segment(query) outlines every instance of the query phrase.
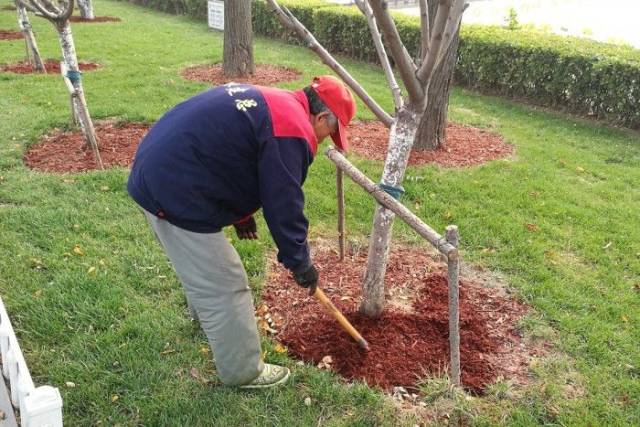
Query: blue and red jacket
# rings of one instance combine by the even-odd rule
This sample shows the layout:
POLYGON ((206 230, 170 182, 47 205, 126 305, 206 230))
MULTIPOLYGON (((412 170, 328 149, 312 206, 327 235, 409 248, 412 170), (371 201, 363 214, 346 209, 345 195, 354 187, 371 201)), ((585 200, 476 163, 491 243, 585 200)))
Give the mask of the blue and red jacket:
POLYGON ((138 148, 128 181, 128 192, 141 207, 179 227, 193 232, 206 233, 219 232, 221 228, 241 221, 262 207, 265 219, 279 250, 278 260, 291 270, 302 271, 311 264, 307 242, 308 221, 304 215, 304 196, 302 186, 317 149, 317 139, 309 119, 310 113, 307 98, 303 91, 294 92, 263 87, 231 83, 204 92, 176 106, 159 119, 143 139, 138 148))

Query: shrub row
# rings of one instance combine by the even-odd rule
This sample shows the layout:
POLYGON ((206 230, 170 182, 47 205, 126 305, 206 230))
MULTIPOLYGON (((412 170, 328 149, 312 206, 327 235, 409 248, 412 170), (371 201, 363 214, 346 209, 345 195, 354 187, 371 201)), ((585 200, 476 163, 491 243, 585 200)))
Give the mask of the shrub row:
MULTIPOLYGON (((527 99, 540 104, 608 120, 614 123, 633 128, 640 128, 640 51, 629 47, 606 44, 573 37, 566 37, 528 30, 510 30, 499 27, 464 25, 461 30, 459 57, 455 77, 458 84, 491 93, 527 99)), ((316 37, 329 51, 372 62, 377 62, 377 55, 370 36, 366 20, 355 7, 339 7, 321 0, 280 0, 316 37)), ((255 33, 265 36, 279 38, 291 43, 300 43, 297 37, 282 27, 264 0, 253 0, 253 24, 255 33)), ((185 14, 206 19, 206 2, 202 0, 129 0, 129 1, 173 13, 185 14)), ((395 14, 399 32, 409 52, 415 55, 420 47, 420 26, 417 18, 395 14)))

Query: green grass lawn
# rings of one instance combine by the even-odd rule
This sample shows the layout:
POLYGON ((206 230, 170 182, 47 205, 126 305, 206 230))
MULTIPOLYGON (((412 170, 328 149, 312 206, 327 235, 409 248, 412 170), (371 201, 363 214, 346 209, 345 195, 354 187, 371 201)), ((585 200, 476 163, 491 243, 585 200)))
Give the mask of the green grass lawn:
MULTIPOLYGON (((282 389, 259 393, 248 393, 217 386, 204 335, 188 319, 183 292, 159 247, 125 189, 127 169, 62 176, 30 171, 21 163, 24 150, 49 128, 67 126, 69 113, 67 93, 60 76, 0 74, 0 289, 35 381, 61 387, 66 425, 411 425, 415 420, 395 409, 382 394, 361 384, 349 387, 332 375, 273 352, 271 341, 264 339, 267 360, 292 366, 294 379, 282 389)), ((450 119, 499 131, 517 150, 515 157, 468 169, 410 168, 406 184, 406 204, 440 232, 450 222, 460 226, 464 259, 504 275, 516 293, 536 310, 523 324, 527 335, 552 341, 555 355, 536 362, 531 370, 537 386, 509 394, 500 383, 487 398, 466 400, 453 408, 477 425, 640 425, 640 214, 640 135, 456 89, 451 98, 450 119), (540 227, 535 233, 526 227, 530 222, 540 227)), ((83 74, 87 101, 93 117, 153 122, 166 110, 207 86, 183 80, 178 71, 185 66, 222 60, 222 37, 200 23, 121 3, 97 1, 95 14, 121 17, 124 22, 73 26, 79 59, 102 63, 100 71, 83 74)), ((321 154, 312 167, 305 189, 312 236, 335 236, 334 178, 331 164, 321 154)), ((296 89, 327 70, 309 50, 258 38, 255 45, 256 61, 294 67, 304 72, 300 80, 283 86, 296 89)), ((259 298, 266 256, 274 247, 262 220, 258 242, 235 242, 259 298)), ((351 236, 366 238, 374 205, 355 185, 347 184, 347 225, 351 236)), ((346 60, 344 64, 386 108, 391 108, 390 96, 379 68, 346 60)), ((61 57, 53 27, 41 18, 32 18, 43 57, 61 57)), ((23 41, 0 41, 0 63, 24 59, 23 41)), ((352 158, 372 179, 380 175, 382 164, 352 158)), ((406 226, 397 224, 395 237, 410 244, 420 241, 406 226)), ((0 10, 0 29, 16 28, 14 12, 0 10)), ((360 105, 359 118, 373 117, 360 105)))

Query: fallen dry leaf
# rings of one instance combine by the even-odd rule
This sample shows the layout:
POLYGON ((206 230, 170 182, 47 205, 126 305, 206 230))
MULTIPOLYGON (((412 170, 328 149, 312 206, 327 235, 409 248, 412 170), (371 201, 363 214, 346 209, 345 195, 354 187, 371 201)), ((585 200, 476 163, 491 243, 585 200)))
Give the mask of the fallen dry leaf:
POLYGON ((118 399, 119 401, 119 396, 117 394, 113 394, 115 395, 112 395, 111 400, 111 402, 115 403, 118 399))
POLYGON ((526 226, 526 228, 530 231, 535 232, 539 231, 539 226, 536 224, 531 223, 527 223, 526 226))
POLYGON ((286 353, 287 351, 286 347, 285 347, 280 343, 276 343, 275 348, 274 346, 274 351, 277 353, 286 353))
POLYGON ((330 370, 331 369, 331 365, 333 361, 331 356, 329 355, 325 356, 324 356, 321 361, 317 366, 317 368, 322 369, 330 370))
POLYGON ((79 244, 76 244, 73 249, 73 252, 78 255, 80 256, 84 255, 84 253, 79 244))

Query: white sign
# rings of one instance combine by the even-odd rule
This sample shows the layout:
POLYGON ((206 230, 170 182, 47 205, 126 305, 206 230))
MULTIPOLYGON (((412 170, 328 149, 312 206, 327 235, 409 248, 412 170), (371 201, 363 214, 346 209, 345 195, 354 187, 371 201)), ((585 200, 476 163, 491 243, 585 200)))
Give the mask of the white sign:
POLYGON ((208 0, 208 23, 209 27, 214 29, 224 31, 224 1, 220 0, 208 0))

